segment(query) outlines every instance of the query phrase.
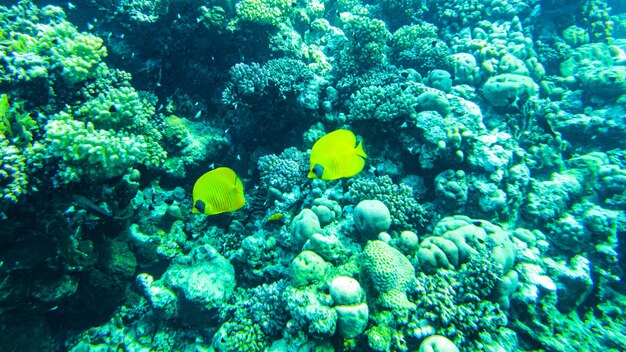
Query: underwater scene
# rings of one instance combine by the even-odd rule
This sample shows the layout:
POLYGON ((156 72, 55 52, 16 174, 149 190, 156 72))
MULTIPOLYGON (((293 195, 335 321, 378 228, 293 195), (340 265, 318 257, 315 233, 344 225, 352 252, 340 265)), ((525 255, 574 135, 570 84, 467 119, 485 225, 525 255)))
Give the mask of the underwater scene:
POLYGON ((24 0, 0 2, 0 352, 95 351, 293 352, 626 351, 626 1, 618 0, 24 0))

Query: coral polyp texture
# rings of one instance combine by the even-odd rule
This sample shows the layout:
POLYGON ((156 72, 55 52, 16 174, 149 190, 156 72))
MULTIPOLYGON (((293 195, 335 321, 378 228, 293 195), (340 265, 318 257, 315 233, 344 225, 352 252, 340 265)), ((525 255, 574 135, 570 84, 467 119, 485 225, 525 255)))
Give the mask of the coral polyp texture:
POLYGON ((0 4, 0 351, 361 351, 365 352, 454 351, 626 351, 626 292, 624 288, 626 223, 626 6, 618 0, 378 0, 216 0, 96 0, 75 2, 22 0, 0 4))

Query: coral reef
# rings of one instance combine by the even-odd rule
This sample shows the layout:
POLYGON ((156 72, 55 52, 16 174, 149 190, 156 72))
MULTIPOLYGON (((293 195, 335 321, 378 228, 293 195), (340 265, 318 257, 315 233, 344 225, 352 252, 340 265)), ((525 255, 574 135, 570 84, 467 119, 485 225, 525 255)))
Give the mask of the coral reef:
POLYGON ((242 0, 238 1, 144 0, 53 2, 22 0, 0 6, 0 344, 2 351, 101 351, 409 351, 626 350, 625 248, 626 234, 626 8, 617 0, 379 0, 242 0), (360 148, 358 173, 331 181, 306 177, 312 166, 352 171, 345 158, 328 158, 333 165, 317 164, 313 146, 335 130, 350 130, 356 142, 320 152, 332 156, 347 148, 360 148), (233 187, 246 204, 236 210, 212 215, 191 213, 197 205, 196 180, 213 169, 228 167, 238 176, 201 185, 219 203, 230 200, 233 187))

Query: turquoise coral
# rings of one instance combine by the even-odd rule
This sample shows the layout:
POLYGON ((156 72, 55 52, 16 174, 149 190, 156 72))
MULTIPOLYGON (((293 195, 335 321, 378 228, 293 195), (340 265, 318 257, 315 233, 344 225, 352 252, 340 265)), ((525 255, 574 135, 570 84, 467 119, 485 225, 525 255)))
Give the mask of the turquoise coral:
POLYGON ((364 273, 370 280, 372 287, 378 294, 378 303, 383 307, 393 309, 415 309, 415 304, 410 301, 407 296, 407 292, 413 289, 416 280, 413 266, 407 258, 400 252, 396 249, 381 241, 376 240, 367 242, 363 254, 363 262, 362 266, 364 273))
POLYGON ((345 13, 342 14, 344 22, 344 32, 349 39, 348 43, 342 52, 340 58, 340 64, 349 70, 359 71, 385 64, 386 62, 386 49, 387 41, 391 35, 388 31, 384 22, 380 20, 345 13))

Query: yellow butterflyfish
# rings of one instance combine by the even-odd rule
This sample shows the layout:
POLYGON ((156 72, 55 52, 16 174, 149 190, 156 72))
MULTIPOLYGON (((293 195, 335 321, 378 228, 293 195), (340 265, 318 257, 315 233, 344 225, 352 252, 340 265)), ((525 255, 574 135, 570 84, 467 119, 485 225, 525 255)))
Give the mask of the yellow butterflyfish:
POLYGON ((284 214, 280 212, 277 212, 269 216, 267 220, 270 221, 276 221, 281 219, 282 217, 283 219, 284 214))
POLYGON ((232 169, 225 167, 219 167, 202 175, 195 183, 192 194, 193 198, 193 206, 192 213, 199 213, 211 215, 234 211, 241 208, 245 203, 244 191, 242 181, 232 169))
POLYGON ((344 129, 340 129, 329 133, 322 137, 314 144, 311 152, 309 178, 316 178, 324 180, 332 180, 351 177, 359 173, 364 167, 367 156, 363 149, 361 141, 357 141, 357 139, 353 132, 344 129))

